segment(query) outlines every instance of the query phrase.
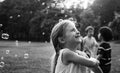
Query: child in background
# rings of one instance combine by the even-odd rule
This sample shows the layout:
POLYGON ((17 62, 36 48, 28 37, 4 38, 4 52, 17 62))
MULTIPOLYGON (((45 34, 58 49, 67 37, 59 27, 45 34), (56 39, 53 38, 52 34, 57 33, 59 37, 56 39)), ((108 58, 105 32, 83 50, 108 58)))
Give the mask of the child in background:
POLYGON ((85 30, 87 33, 87 34, 83 39, 84 50, 87 54, 89 57, 93 57, 96 58, 97 52, 97 50, 98 44, 96 40, 93 36, 94 32, 94 28, 92 26, 88 26, 85 30))
POLYGON ((99 61, 96 59, 92 58, 88 58, 88 56, 84 52, 77 50, 79 44, 81 43, 80 38, 81 37, 80 33, 75 26, 75 25, 72 21, 68 20, 64 20, 60 22, 54 26, 51 33, 51 37, 50 37, 55 50, 55 53, 52 59, 52 73, 87 73, 86 71, 87 67, 91 68, 95 73, 102 73, 102 72, 99 66, 98 65, 99 61))
POLYGON ((99 31, 98 37, 101 41, 100 46, 99 44, 100 48, 98 48, 98 59, 100 62, 100 66, 103 71, 103 73, 110 73, 111 65, 111 47, 109 41, 111 41, 113 37, 112 35, 112 31, 109 27, 105 26, 103 27, 101 27, 99 31))

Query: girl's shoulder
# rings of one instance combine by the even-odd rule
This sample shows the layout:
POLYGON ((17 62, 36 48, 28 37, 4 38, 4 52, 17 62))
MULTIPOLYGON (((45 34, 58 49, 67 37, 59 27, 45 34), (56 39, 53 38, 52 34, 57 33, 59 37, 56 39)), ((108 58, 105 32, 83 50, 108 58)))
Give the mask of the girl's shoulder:
POLYGON ((61 52, 66 51, 70 51, 69 50, 68 48, 64 48, 59 51, 61 52))
POLYGON ((63 55, 64 54, 70 53, 72 51, 67 48, 64 48, 60 50, 59 54, 63 55))

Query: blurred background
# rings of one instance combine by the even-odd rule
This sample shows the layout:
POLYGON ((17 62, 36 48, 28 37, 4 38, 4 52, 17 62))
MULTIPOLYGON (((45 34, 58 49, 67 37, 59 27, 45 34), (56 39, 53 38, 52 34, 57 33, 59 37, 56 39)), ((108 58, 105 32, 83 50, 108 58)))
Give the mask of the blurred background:
POLYGON ((64 19, 71 18, 75 21, 78 28, 82 35, 83 37, 85 34, 84 29, 89 25, 90 25, 94 26, 95 30, 95 36, 97 40, 98 28, 102 26, 107 26, 111 27, 114 33, 114 40, 119 40, 120 38, 120 24, 119 26, 120 20, 120 0, 69 0, 71 1, 67 0, 0 0, 0 30, 1 40, 13 40, 28 41, 32 41, 49 42, 50 38, 49 38, 52 27, 60 20, 58 19, 64 19))

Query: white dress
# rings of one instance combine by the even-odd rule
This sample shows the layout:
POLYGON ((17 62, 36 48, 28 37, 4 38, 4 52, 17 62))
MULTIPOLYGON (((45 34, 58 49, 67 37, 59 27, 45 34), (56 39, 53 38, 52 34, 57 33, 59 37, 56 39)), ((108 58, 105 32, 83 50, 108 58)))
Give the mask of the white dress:
MULTIPOLYGON (((63 64, 62 59, 61 61, 62 56, 62 52, 65 50, 69 50, 67 49, 64 49, 60 50, 60 53, 58 58, 56 67, 55 72, 56 73, 87 73, 87 67, 83 66, 79 64, 77 64, 71 63, 67 65, 63 64)), ((79 55, 77 54, 81 55, 86 56, 86 54, 80 51, 76 51, 77 53, 75 54, 79 55)))
POLYGON ((97 47, 94 46, 98 44, 94 37, 89 38, 88 36, 87 36, 83 38, 84 46, 84 47, 88 47, 89 50, 91 54, 91 58, 92 57, 96 58, 97 50, 98 50, 97 47))

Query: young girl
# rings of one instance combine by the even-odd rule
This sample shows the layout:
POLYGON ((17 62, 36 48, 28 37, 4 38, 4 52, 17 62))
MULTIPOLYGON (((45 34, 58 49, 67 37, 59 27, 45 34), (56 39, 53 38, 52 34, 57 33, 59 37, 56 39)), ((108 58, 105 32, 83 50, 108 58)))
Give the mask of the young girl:
POLYGON ((97 52, 97 50, 98 44, 96 40, 93 36, 94 32, 94 28, 92 26, 88 26, 86 29, 87 34, 83 39, 84 50, 87 54, 89 57, 93 57, 96 58, 97 52))
POLYGON ((54 26, 51 33, 51 37, 50 37, 52 42, 55 49, 56 54, 54 55, 52 63, 52 73, 87 73, 87 67, 91 68, 95 73, 102 73, 102 72, 99 66, 98 65, 99 61, 93 58, 88 58, 86 54, 84 52, 77 50, 77 48, 81 41, 80 40, 80 34, 76 27, 75 28, 75 24, 72 21, 68 20, 64 20, 60 22, 54 26))
POLYGON ((100 48, 98 48, 98 59, 100 62, 100 66, 103 71, 103 73, 109 73, 111 68, 111 47, 109 41, 111 41, 113 37, 112 35, 112 31, 109 27, 105 26, 100 28, 98 37, 101 41, 100 46, 100 48))

